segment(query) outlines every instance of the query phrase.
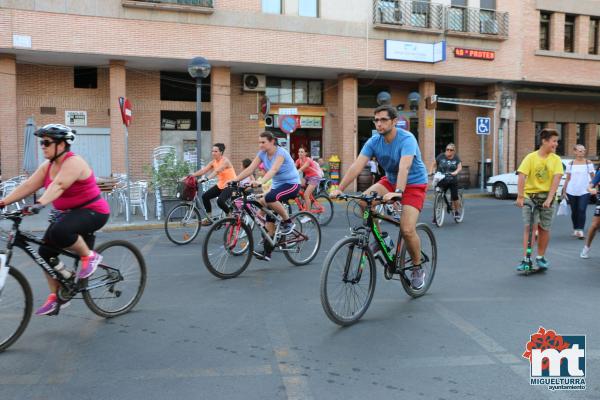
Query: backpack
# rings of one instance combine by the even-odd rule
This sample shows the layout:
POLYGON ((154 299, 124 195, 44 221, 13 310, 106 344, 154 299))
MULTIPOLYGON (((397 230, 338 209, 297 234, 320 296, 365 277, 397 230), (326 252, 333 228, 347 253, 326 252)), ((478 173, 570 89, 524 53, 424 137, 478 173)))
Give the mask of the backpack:
POLYGON ((183 201, 192 201, 196 195, 197 191, 197 184, 195 176, 189 176, 178 183, 177 188, 176 197, 183 201))

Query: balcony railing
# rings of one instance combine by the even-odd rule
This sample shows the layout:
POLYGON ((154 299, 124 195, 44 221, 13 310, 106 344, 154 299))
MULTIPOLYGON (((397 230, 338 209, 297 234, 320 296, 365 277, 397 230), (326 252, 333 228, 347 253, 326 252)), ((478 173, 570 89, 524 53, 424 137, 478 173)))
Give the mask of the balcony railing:
POLYGON ((143 8, 148 9, 191 12, 210 14, 214 12, 214 0, 122 0, 123 7, 143 8))
POLYGON ((468 7, 450 7, 426 1, 396 0, 373 0, 373 24, 380 26, 386 26, 410 30, 426 30, 445 31, 450 33, 494 37, 501 39, 508 38, 509 14, 505 12, 468 7))
POLYGON ((182 5, 187 5, 205 7, 213 7, 213 0, 132 0, 134 1, 150 3, 162 3, 182 5))
POLYGON ((443 5, 424 1, 417 1, 401 0, 397 1, 389 0, 374 0, 373 3, 374 8, 373 19, 374 24, 381 24, 402 26, 404 28, 443 30, 444 23, 443 5))
POLYGON ((450 7, 446 9, 446 30, 450 32, 455 32, 472 33, 486 35, 493 35, 501 37, 508 37, 509 18, 508 13, 469 7, 450 7))

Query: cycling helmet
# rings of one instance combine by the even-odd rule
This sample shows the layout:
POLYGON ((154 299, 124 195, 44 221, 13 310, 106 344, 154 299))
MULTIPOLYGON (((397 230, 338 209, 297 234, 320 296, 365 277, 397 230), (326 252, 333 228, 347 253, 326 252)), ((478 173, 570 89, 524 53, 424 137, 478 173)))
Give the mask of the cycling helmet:
POLYGON ((59 124, 48 124, 35 131, 34 135, 39 137, 46 136, 50 137, 56 140, 64 141, 70 145, 75 139, 76 131, 72 129, 67 126, 59 124))

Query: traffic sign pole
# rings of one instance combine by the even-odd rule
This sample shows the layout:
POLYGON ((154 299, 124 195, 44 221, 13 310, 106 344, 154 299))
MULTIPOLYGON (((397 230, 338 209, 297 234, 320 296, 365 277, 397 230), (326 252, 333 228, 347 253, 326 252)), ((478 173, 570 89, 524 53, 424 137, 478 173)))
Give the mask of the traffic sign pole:
POLYGON ((481 139, 481 155, 480 184, 480 188, 481 192, 485 192, 484 191, 485 161, 484 155, 485 149, 485 135, 480 135, 481 139))

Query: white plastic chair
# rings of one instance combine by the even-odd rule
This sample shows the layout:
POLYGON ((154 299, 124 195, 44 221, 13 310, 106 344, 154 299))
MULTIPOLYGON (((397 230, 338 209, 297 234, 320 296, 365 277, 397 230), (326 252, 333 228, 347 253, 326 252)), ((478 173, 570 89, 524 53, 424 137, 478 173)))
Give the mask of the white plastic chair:
MULTIPOLYGON (((146 222, 148 219, 147 199, 148 195, 148 182, 144 181, 136 181, 130 185, 130 202, 132 209, 132 213, 135 214, 136 207, 139 207, 146 222)), ((127 208, 127 202, 125 202, 127 208)))

